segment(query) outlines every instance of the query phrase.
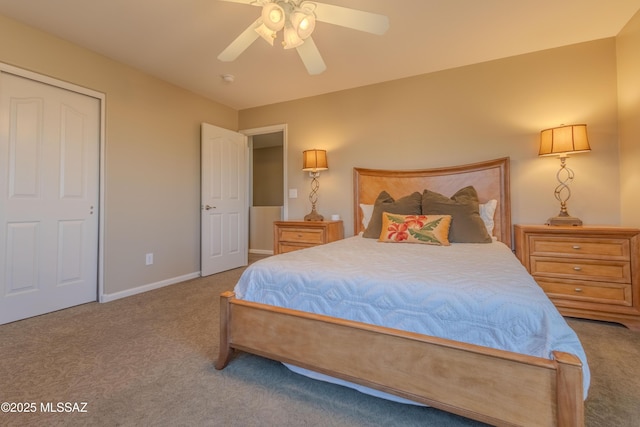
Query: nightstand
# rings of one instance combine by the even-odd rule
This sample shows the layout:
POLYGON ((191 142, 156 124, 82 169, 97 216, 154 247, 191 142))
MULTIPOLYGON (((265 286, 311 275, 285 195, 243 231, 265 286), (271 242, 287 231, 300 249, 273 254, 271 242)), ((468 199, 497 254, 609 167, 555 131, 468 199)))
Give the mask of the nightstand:
POLYGON ((621 323, 631 329, 640 330, 640 230, 634 228, 587 226, 514 225, 515 237, 516 255, 563 315, 591 319, 621 323))
POLYGON ((274 221, 274 254, 279 254, 324 244, 342 239, 344 235, 343 223, 341 219, 336 221, 274 221))

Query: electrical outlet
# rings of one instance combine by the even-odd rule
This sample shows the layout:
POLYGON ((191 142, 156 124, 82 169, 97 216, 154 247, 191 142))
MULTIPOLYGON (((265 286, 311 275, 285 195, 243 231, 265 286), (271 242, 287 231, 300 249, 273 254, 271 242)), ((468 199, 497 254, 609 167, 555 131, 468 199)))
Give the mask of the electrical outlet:
POLYGON ((146 259, 145 261, 146 265, 152 265, 153 263, 153 253, 147 253, 146 255, 146 259))

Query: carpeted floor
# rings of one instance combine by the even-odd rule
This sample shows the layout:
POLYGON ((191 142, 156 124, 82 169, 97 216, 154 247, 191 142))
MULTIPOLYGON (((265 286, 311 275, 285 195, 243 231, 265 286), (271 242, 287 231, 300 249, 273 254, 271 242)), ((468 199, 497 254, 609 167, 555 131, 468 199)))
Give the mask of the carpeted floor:
MULTIPOLYGON (((218 294, 232 288, 243 270, 238 269, 178 284, 105 304, 92 303, 29 319, 0 326, 0 402, 15 402, 13 409, 35 409, 34 413, 0 413, 0 426, 11 426, 345 426, 478 426, 482 424, 433 409, 395 403, 368 396, 347 388, 316 381, 294 374, 279 363, 241 353, 221 372, 213 368, 218 346, 218 294)), ((586 409, 586 426, 640 426, 640 334, 613 324, 570 319, 570 323, 582 340, 589 360, 593 378, 586 409)))

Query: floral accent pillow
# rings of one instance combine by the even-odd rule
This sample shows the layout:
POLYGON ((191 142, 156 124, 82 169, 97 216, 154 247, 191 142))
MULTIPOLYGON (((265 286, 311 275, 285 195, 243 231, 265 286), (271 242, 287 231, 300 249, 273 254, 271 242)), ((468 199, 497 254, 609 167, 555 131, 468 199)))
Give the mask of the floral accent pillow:
POLYGON ((381 233, 382 221, 382 213, 386 212, 407 215, 417 215, 421 214, 422 195, 418 191, 396 200, 386 191, 381 191, 375 201, 372 214, 367 226, 363 233, 363 237, 368 238, 378 239, 381 233))
POLYGON ((450 244, 448 237, 451 220, 451 215, 403 215, 383 212, 382 217, 382 228, 379 241, 384 242, 402 242, 449 246, 450 244))

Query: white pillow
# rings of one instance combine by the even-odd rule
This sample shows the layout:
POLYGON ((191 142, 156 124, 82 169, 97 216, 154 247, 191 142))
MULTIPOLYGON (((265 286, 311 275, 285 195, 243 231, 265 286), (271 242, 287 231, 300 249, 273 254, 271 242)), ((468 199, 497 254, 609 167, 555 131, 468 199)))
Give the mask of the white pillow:
POLYGON ((495 223, 494 222, 494 216, 497 205, 497 200, 493 199, 485 203, 479 205, 479 212, 482 219, 485 225, 490 236, 493 236, 493 231, 495 223))
POLYGON ((366 229, 371 218, 373 212, 374 206, 373 204, 360 204, 360 207, 362 211, 363 216, 362 221, 363 230, 367 230, 366 229))

